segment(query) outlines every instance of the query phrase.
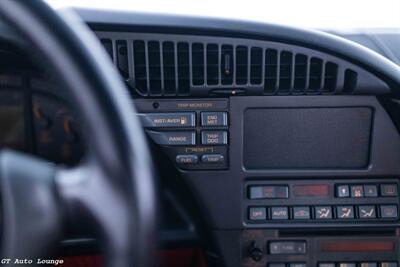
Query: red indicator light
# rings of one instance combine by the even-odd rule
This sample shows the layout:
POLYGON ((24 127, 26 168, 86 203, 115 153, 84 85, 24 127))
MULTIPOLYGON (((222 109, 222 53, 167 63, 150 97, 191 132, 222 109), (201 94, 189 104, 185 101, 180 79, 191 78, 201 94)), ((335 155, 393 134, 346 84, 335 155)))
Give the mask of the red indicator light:
POLYGON ((329 197, 330 186, 326 184, 322 184, 318 185, 297 185, 293 186, 293 193, 294 197, 329 197))

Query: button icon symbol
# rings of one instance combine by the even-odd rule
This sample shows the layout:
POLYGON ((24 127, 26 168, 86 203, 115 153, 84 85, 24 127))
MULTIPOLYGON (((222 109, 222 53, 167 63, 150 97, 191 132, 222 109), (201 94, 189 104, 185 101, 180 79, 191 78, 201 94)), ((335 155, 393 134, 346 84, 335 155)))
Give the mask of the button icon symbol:
POLYGON ((337 186, 337 197, 342 198, 346 198, 350 196, 349 187, 349 185, 341 185, 337 186))
POLYGON ((364 192, 363 187, 362 185, 356 185, 351 187, 351 196, 355 198, 360 198, 364 196, 364 192))
POLYGON ((332 216, 331 207, 316 207, 316 218, 319 219, 328 219, 332 218, 332 216))
POLYGON ((360 206, 359 208, 359 212, 360 218, 368 219, 371 218, 376 218, 375 206, 360 206))
POLYGON ((354 211, 352 206, 341 206, 337 207, 337 212, 338 218, 345 219, 354 218, 354 211))
POLYGON ((381 217, 384 218, 397 218, 398 216, 397 206, 395 205, 381 205, 380 207, 381 217))
POLYGON ((306 219, 310 219, 310 208, 308 207, 294 207, 293 210, 293 219, 300 219, 304 220, 306 219))

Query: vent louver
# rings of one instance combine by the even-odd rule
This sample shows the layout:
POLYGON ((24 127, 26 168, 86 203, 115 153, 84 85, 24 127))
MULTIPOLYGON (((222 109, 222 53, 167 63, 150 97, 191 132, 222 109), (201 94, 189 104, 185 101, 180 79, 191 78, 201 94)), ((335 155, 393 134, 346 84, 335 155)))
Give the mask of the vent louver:
POLYGON ((228 43, 226 37, 223 42, 214 37, 215 41, 194 40, 184 40, 155 38, 154 36, 137 40, 117 40, 102 38, 101 41, 123 77, 134 87, 137 94, 143 96, 207 96, 217 89, 240 89, 248 95, 334 94, 353 94, 358 86, 359 70, 349 63, 341 64, 345 61, 311 50, 288 45, 283 48, 279 47, 279 43, 273 43, 258 41, 259 45, 236 42, 228 43))

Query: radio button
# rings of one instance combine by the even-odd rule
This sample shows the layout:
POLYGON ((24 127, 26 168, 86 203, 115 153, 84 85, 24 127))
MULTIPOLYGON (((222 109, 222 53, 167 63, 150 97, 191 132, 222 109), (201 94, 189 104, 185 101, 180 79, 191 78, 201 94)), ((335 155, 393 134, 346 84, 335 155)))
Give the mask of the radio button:
POLYGON ((190 113, 143 113, 139 114, 142 121, 144 127, 154 127, 158 128, 173 127, 194 127, 196 123, 195 120, 195 113, 194 112, 190 113))
POLYGON ((197 134, 193 131, 172 131, 160 132, 147 130, 146 132, 147 132, 154 142, 160 145, 195 145, 196 135, 197 134))
POLYGON ((271 219, 274 220, 288 220, 289 218, 289 212, 287 207, 272 207, 271 210, 271 219))
POLYGON ((179 164, 194 164, 198 162, 198 160, 199 160, 197 155, 177 155, 176 158, 176 162, 179 164))
POLYGON ((267 219, 267 212, 265 207, 250 207, 249 210, 249 220, 256 221, 263 221, 267 219))
POLYGON ((201 115, 201 125, 204 126, 227 126, 227 113, 225 112, 202 112, 201 115))
POLYGON ((380 184, 381 195, 385 197, 393 197, 398 196, 398 193, 397 184, 382 184, 381 186, 380 184))
POLYGON ((332 208, 329 206, 319 206, 315 207, 315 218, 318 219, 322 219, 320 220, 327 219, 332 219, 332 208))
POLYGON ((310 207, 293 207, 293 219, 298 220, 306 220, 310 219, 310 207))
POLYGON ((301 241, 295 241, 297 242, 289 241, 283 241, 279 242, 270 242, 269 245, 269 253, 273 255, 292 254, 306 254, 306 243, 301 241))
POLYGON ((205 145, 222 145, 227 144, 227 131, 202 131, 202 144, 205 145))
POLYGON ((380 208, 380 212, 381 218, 388 219, 392 218, 393 219, 397 219, 398 217, 398 213, 397 206, 395 205, 381 205, 380 208))
POLYGON ((375 206, 359 206, 358 209, 358 211, 360 219, 375 219, 376 217, 376 211, 375 206))

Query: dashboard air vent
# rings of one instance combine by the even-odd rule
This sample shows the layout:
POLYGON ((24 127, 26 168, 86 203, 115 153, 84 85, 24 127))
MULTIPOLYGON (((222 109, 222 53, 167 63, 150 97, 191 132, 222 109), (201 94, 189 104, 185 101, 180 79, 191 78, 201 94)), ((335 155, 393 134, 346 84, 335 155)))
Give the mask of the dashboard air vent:
POLYGON ((219 81, 219 48, 217 44, 208 44, 207 47, 206 61, 207 63, 206 67, 207 73, 206 78, 207 76, 207 84, 210 85, 217 85, 219 81))
POLYGON ((192 57, 192 79, 193 85, 203 85, 204 83, 204 65, 205 67, 204 60, 204 47, 202 43, 196 43, 192 44, 192 53, 191 51, 192 57))
POLYGON ((117 57, 117 67, 124 79, 128 79, 129 77, 128 55, 127 48, 127 41, 119 40, 116 43, 117 47, 116 51, 117 57))
POLYGON ((117 39, 107 38, 101 38, 101 42, 116 65, 122 76, 139 96, 207 96, 211 94, 221 93, 226 94, 238 89, 242 94, 251 95, 276 95, 357 94, 359 89, 367 83, 360 82, 360 78, 368 76, 368 82, 374 81, 366 71, 342 59, 317 51, 297 46, 273 42, 228 38, 151 34, 134 34, 138 39, 121 38, 117 39))

